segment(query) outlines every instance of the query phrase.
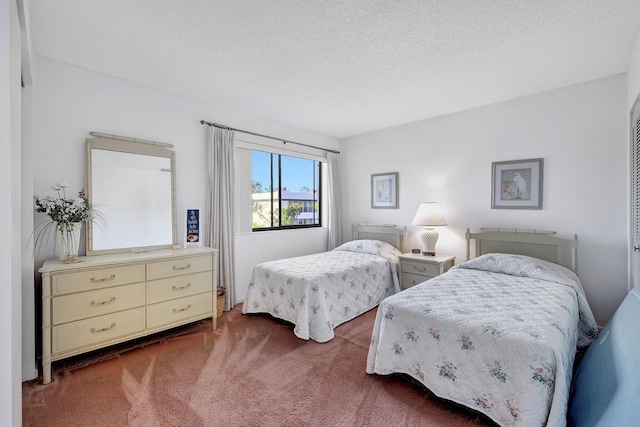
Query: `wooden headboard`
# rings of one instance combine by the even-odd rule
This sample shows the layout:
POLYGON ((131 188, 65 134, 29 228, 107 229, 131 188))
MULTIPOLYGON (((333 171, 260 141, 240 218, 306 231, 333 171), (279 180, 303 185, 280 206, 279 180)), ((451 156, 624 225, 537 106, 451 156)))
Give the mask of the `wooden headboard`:
POLYGON ((572 257, 571 267, 573 271, 577 273, 577 257, 578 239, 575 233, 573 239, 564 239, 555 237, 556 232, 551 231, 491 228, 481 228, 480 232, 472 234, 468 228, 466 234, 466 259, 470 260, 470 240, 475 239, 475 257, 488 253, 505 253, 530 256, 562 265, 564 248, 570 248, 572 257))
POLYGON ((352 225, 353 235, 353 240, 359 240, 364 239, 384 241, 392 245, 404 253, 406 252, 407 232, 407 227, 399 228, 394 224, 379 224, 361 223, 352 225))

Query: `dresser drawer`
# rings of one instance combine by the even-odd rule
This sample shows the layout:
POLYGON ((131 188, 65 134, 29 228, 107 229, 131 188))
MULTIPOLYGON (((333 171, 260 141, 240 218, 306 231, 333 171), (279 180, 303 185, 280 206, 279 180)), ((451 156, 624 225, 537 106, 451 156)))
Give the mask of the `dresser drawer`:
POLYGON ((168 324, 175 323, 192 318, 205 316, 207 314, 212 314, 213 305, 212 300, 213 292, 200 294, 160 303, 147 306, 147 328, 150 329, 168 324))
POLYGON ((205 272, 180 276, 167 279, 156 280, 148 282, 146 290, 147 298, 146 300, 148 304, 161 302, 205 292, 212 292, 212 271, 205 272))
POLYGON ((56 297, 52 301, 52 323, 55 325, 129 309, 145 305, 145 285, 142 281, 141 283, 120 286, 56 297))
POLYGON ((52 342, 53 346, 52 351, 53 354, 60 353, 87 346, 112 340, 136 333, 141 332, 145 330, 145 308, 142 307, 134 309, 92 318, 56 326, 52 327, 52 342))
POLYGON ((413 261, 406 261, 402 260, 402 272, 405 273, 419 274, 434 277, 440 274, 440 267, 436 264, 429 264, 421 262, 413 261))
POLYGON ((145 281, 145 265, 140 265, 126 266, 98 269, 55 275, 52 278, 52 295, 58 295, 82 291, 99 289, 109 287, 145 281))
POLYGON ((402 273, 401 278, 401 284, 403 289, 411 287, 428 280, 432 278, 431 276, 419 275, 408 273, 402 273))
POLYGON ((147 264, 147 280, 152 280, 199 272, 210 270, 212 270, 212 257, 207 255, 199 256, 184 258, 180 258, 164 261, 151 263, 147 264))

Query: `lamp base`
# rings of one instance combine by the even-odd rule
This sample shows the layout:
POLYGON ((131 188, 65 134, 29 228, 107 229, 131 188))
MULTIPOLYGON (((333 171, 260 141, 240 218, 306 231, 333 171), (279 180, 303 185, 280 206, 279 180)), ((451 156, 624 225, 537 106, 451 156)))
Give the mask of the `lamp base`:
POLYGON ((436 256, 435 246, 439 236, 439 233, 435 229, 431 228, 426 228, 417 233, 423 245, 423 249, 422 254, 426 256, 436 256))

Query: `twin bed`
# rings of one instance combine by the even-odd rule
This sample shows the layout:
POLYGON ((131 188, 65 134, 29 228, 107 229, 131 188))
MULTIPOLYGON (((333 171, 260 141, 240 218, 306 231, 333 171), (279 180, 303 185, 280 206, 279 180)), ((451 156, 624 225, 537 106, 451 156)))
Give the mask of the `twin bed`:
POLYGON ((566 422, 566 413, 576 348, 588 345, 597 333, 597 327, 579 280, 574 271, 561 266, 564 247, 572 253, 573 268, 577 267, 577 239, 559 239, 550 233, 487 230, 474 234, 467 232, 468 255, 470 240, 476 239, 476 258, 457 265, 444 274, 385 299, 378 308, 366 368, 368 373, 383 374, 401 373, 408 375, 424 385, 435 394, 483 413, 501 425, 561 426, 566 422))
POLYGON ((371 242, 372 235, 354 233, 355 240, 325 254, 296 258, 294 270, 286 268, 290 260, 267 263, 256 266, 243 312, 266 312, 295 324, 294 333, 299 337, 324 342, 333 338, 333 328, 378 305, 365 372, 372 374, 405 374, 420 382, 435 394, 483 413, 500 425, 564 425, 576 348, 587 346, 597 334, 597 327, 577 275, 577 239, 559 239, 550 232, 525 232, 514 230, 484 229, 479 233, 467 233, 467 260, 470 254, 470 241, 475 240, 475 258, 453 267, 449 272, 401 292, 397 286, 397 247, 377 239, 371 242), (343 252, 359 261, 334 261, 335 252, 343 252), (562 267, 564 252, 571 253, 572 269, 562 267))
POLYGON ((406 228, 398 228, 394 225, 360 224, 353 228, 353 240, 331 251, 322 253, 262 263, 254 268, 248 289, 246 301, 243 305, 242 313, 265 313, 294 324, 294 334, 302 339, 311 339, 321 343, 331 340, 334 336, 333 330, 338 326, 377 306, 384 298, 399 292, 397 256, 403 253, 406 240, 406 228))

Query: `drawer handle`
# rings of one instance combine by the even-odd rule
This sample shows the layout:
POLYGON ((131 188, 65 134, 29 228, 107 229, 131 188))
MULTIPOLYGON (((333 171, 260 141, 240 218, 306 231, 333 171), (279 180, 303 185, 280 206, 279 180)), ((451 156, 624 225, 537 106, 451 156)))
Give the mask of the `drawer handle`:
POLYGON ((188 305, 184 308, 180 309, 173 308, 173 312, 176 313, 185 311, 191 308, 191 305, 190 304, 188 305))
POLYGON ((96 279, 95 277, 91 277, 90 279, 91 283, 101 283, 114 280, 116 278, 116 274, 111 274, 111 276, 107 278, 96 279))
POLYGON ((103 301, 99 302, 93 301, 90 302, 90 305, 94 307, 101 306, 112 303, 116 301, 116 297, 115 296, 110 299, 111 300, 103 301))
POLYGON ((96 334, 94 333, 99 333, 107 331, 115 328, 116 327, 116 323, 114 322, 108 327, 99 329, 93 328, 90 329, 90 332, 96 334))
POLYGON ((426 268, 424 267, 422 267, 412 266, 413 269, 420 272, 426 272, 426 268))
POLYGON ((190 263, 185 266, 183 266, 179 267, 174 265, 173 268, 174 272, 175 271, 185 270, 191 267, 190 263))
POLYGON ((187 283, 186 285, 182 286, 173 285, 172 288, 175 291, 179 291, 190 287, 191 285, 191 283, 187 283))

